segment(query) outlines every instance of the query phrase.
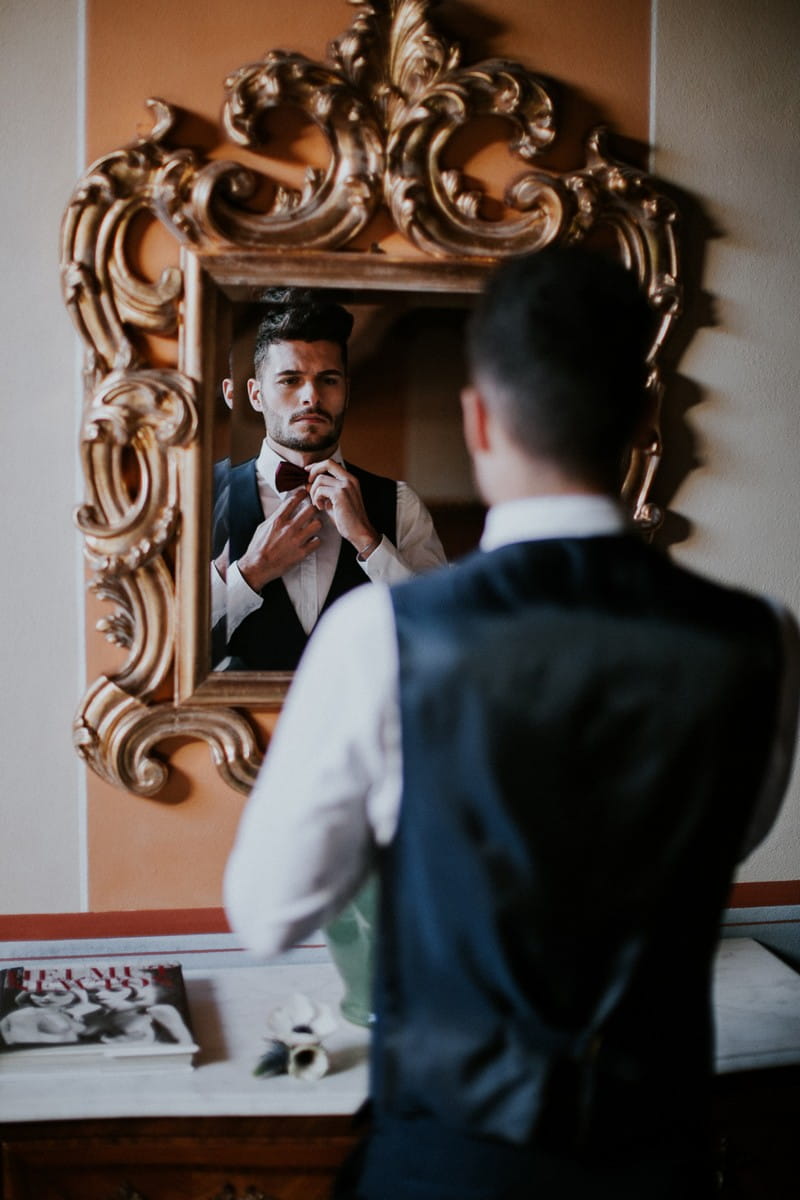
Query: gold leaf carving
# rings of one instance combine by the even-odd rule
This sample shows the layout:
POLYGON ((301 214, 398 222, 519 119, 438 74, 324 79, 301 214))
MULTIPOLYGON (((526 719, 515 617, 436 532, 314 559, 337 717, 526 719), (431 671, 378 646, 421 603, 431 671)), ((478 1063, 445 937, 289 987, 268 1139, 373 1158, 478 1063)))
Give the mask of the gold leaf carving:
POLYGON ((84 419, 82 442, 85 475, 94 495, 76 514, 76 522, 86 538, 86 550, 91 566, 109 576, 134 570, 163 551, 175 532, 179 516, 177 464, 169 449, 194 441, 197 427, 197 408, 191 381, 173 371, 142 369, 110 372, 97 388, 88 405, 84 419), (135 488, 130 485, 130 462, 125 450, 134 456, 137 469, 135 488))
POLYGON ((167 764, 153 754, 155 746, 166 738, 181 735, 204 739, 208 742, 214 762, 224 781, 237 790, 248 791, 255 779, 261 756, 250 723, 232 709, 198 708, 168 704, 145 704, 110 679, 100 677, 88 692, 74 722, 74 742, 79 754, 95 772, 111 784, 143 796, 152 796, 162 789, 168 774, 167 764))
POLYGON ((287 206, 285 193, 278 192, 271 211, 258 215, 247 214, 227 204, 221 196, 217 201, 218 222, 242 246, 264 246, 278 244, 311 247, 334 247, 350 241, 369 221, 379 204, 382 161, 380 134, 367 98, 359 95, 342 72, 312 62, 302 55, 272 51, 261 62, 242 67, 226 80, 226 99, 223 111, 224 126, 233 140, 252 149, 262 148, 263 115, 270 109, 288 104, 303 110, 322 131, 333 153, 327 170, 308 173, 304 192, 287 206))
MULTIPOLYGON (((277 1198, 271 1194, 266 1194, 254 1185, 247 1185, 242 1194, 242 1200, 277 1200, 277 1198)), ((214 1197, 213 1200, 239 1200, 239 1193, 235 1185, 226 1183, 214 1197)))

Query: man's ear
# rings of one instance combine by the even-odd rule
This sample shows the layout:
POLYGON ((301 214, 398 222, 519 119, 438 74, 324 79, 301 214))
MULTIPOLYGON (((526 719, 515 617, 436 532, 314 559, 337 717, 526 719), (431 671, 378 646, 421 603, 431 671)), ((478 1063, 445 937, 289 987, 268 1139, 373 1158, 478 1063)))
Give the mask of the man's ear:
POLYGON ((247 387, 248 397, 253 408, 257 411, 262 412, 263 408, 260 385, 257 379, 252 377, 247 380, 247 387))
POLYGON ((234 395, 234 383, 232 378, 227 377, 222 380, 221 386, 222 396, 227 407, 231 410, 233 409, 234 395))
POLYGON ((479 390, 473 386, 467 386, 461 392, 462 419, 464 439, 470 455, 474 455, 488 450, 490 446, 489 427, 489 416, 485 402, 479 390))

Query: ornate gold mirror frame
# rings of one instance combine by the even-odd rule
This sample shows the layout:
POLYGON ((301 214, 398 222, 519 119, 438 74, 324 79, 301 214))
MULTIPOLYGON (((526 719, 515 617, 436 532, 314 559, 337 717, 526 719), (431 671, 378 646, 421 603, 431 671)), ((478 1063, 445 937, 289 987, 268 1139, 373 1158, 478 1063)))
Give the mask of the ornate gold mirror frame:
POLYGON ((64 215, 61 266, 66 304, 86 345, 86 400, 80 441, 87 498, 76 514, 92 576, 90 587, 114 608, 97 626, 126 656, 120 671, 92 682, 75 719, 75 745, 87 763, 106 780, 135 793, 153 796, 164 784, 168 768, 154 748, 168 736, 206 739, 223 778, 235 788, 248 791, 262 757, 247 709, 279 707, 289 678, 283 674, 210 672, 208 644, 208 581, 211 473, 210 425, 218 364, 215 337, 220 298, 252 297, 268 284, 288 283, 382 292, 475 293, 494 262, 507 255, 611 233, 622 258, 644 284, 656 317, 651 359, 653 443, 631 460, 623 492, 637 522, 648 530, 661 518, 648 496, 659 459, 660 354, 681 302, 674 206, 642 171, 609 158, 602 129, 591 132, 584 167, 564 173, 533 164, 555 141, 555 107, 544 82, 518 63, 495 58, 464 68, 458 47, 437 34, 430 18, 433 0, 350 0, 358 10, 349 31, 331 45, 327 64, 277 50, 226 79, 222 121, 230 139, 254 152, 265 149, 264 114, 283 105, 301 110, 323 134, 331 151, 326 168, 308 168, 302 190, 275 186, 268 209, 257 211, 253 201, 264 178, 236 161, 212 161, 172 142, 177 114, 161 100, 147 101, 156 118, 149 134, 93 163, 79 182, 64 215), (501 219, 486 218, 483 192, 444 160, 452 136, 476 117, 502 118, 523 172, 507 190, 501 219), (164 270, 157 282, 143 281, 134 267, 135 224, 142 214, 157 217, 181 246, 181 267, 164 270), (352 245, 382 207, 410 244, 408 258, 355 250, 352 245), (178 369, 159 366, 147 347, 147 335, 178 336, 178 369))

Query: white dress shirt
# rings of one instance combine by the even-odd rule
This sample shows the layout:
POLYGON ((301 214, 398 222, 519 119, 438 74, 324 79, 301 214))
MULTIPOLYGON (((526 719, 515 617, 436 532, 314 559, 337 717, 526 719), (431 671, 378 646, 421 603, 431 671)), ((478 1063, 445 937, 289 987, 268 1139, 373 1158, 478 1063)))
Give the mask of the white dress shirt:
MULTIPOLYGON (((397 548, 385 536, 367 559, 358 561, 366 576, 373 582, 395 583, 445 562, 445 555, 429 513, 416 493, 402 480, 397 485, 396 531, 397 548)), ((304 631, 309 634, 317 622, 335 574, 342 539, 330 515, 321 510, 318 514, 322 524, 318 549, 284 573, 281 577, 304 631)), ((229 565, 225 582, 212 562, 211 575, 212 626, 227 614, 227 633, 228 639, 247 616, 263 605, 262 596, 248 586, 235 562, 229 565)), ((264 518, 268 520, 285 500, 287 493, 279 493, 275 485, 275 474, 282 460, 264 439, 256 464, 256 479, 264 518)), ((343 464, 342 451, 338 448, 330 457, 343 464)))
MULTIPOLYGON (((357 890, 370 869, 374 847, 389 844, 395 832, 400 808, 402 771, 397 648, 393 612, 388 587, 357 588, 337 602, 323 617, 302 658, 263 765, 243 815, 225 875, 225 903, 232 924, 255 953, 268 956, 285 949, 329 920, 357 890)), ((487 550, 518 541, 552 537, 609 535, 623 531, 626 520, 617 505, 604 497, 580 495, 521 499, 494 508, 489 512, 480 548, 487 550)), ((771 828, 786 786, 795 742, 800 655, 797 625, 785 610, 780 610, 787 643, 787 666, 782 713, 768 778, 743 853, 747 853, 771 828)))

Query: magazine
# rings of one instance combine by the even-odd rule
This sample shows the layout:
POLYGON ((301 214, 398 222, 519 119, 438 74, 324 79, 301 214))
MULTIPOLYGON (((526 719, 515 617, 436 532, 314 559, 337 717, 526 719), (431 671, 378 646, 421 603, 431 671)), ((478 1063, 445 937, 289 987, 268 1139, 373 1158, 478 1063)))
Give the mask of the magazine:
POLYGON ((191 1067, 198 1047, 193 1036, 184 980, 179 964, 163 963, 146 966, 102 963, 61 966, 20 965, 0 971, 0 1073, 24 1073, 93 1067, 127 1070, 152 1070, 180 1066, 191 1067))

